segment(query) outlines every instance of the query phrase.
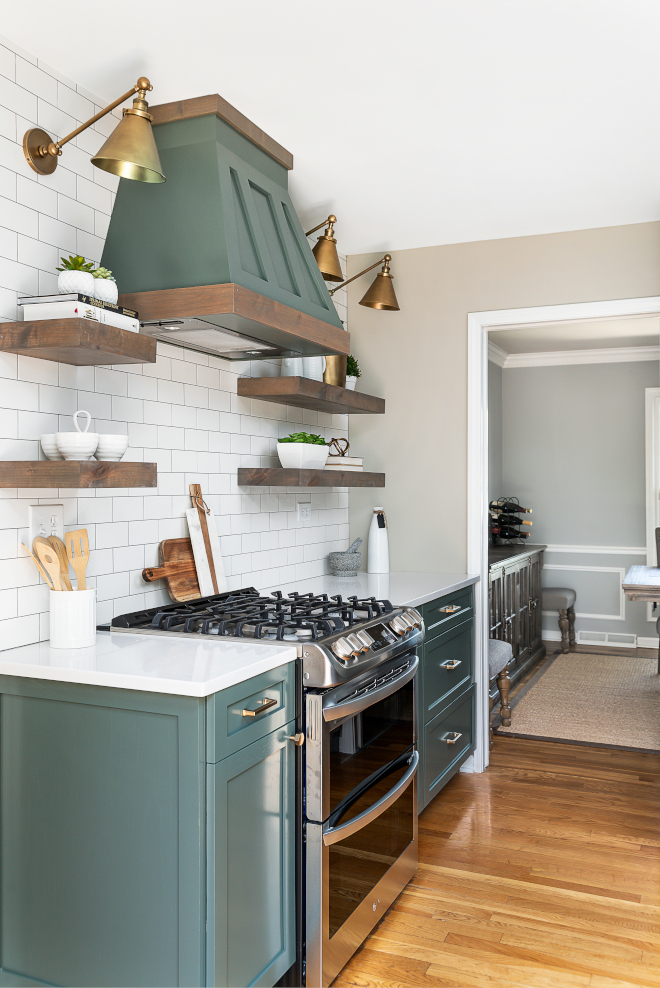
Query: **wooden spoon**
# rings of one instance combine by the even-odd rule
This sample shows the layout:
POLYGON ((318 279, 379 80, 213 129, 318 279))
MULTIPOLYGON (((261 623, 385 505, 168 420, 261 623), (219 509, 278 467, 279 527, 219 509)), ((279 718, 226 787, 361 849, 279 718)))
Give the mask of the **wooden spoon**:
POLYGON ((54 589, 52 583, 48 575, 39 561, 36 557, 25 544, 21 543, 22 546, 30 556, 50 589, 54 589))
POLYGON ((56 551, 47 543, 41 542, 35 539, 33 547, 38 558, 51 579, 54 591, 62 591, 62 586, 60 576, 60 566, 56 551))
POLYGON ((68 574, 69 570, 69 563, 65 543, 57 536, 52 535, 47 537, 47 541, 56 552, 60 563, 61 577, 65 589, 71 591, 73 588, 68 574))
POLYGON ((89 549, 88 534, 86 529, 81 529, 66 533, 65 538, 66 550, 68 559, 76 575, 78 590, 87 590, 85 577, 85 573, 88 562, 89 554, 89 549))

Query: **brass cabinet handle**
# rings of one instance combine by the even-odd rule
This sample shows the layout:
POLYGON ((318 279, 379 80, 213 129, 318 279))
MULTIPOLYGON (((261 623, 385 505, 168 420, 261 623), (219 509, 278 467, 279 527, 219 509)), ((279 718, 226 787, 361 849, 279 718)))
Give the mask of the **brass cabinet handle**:
POLYGON ((450 732, 454 737, 447 737, 440 739, 447 743, 452 745, 456 743, 462 736, 462 734, 457 732, 450 732))
POLYGON ((457 611, 461 610, 461 605, 448 605, 444 607, 439 608, 440 612, 451 614, 457 611))
POLYGON ((268 698, 260 701, 256 709, 242 709, 242 717, 255 717, 273 706, 277 705, 278 700, 274 698, 268 698))
POLYGON ((441 662, 441 667, 446 669, 450 671, 457 668, 461 664, 462 660, 448 660, 442 664, 441 662))
POLYGON ((297 733, 292 736, 287 736, 287 740, 292 740, 296 746, 303 746, 305 739, 304 733, 297 733))

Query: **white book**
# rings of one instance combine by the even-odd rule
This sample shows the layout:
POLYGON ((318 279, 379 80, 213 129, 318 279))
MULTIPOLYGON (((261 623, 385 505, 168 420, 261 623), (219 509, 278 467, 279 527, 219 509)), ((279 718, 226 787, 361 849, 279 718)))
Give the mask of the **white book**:
POLYGON ((327 463, 325 469, 330 470, 352 472, 363 472, 365 468, 361 465, 349 465, 351 464, 343 465, 338 463, 334 464, 327 463))
POLYGON ((89 319, 104 324, 133 332, 140 332, 140 323, 138 319, 127 316, 109 309, 78 301, 64 299, 55 301, 22 304, 25 321, 76 317, 89 319))
POLYGON ((351 456, 342 456, 330 454, 327 462, 339 465, 343 467, 354 466, 363 466, 363 457, 351 456))

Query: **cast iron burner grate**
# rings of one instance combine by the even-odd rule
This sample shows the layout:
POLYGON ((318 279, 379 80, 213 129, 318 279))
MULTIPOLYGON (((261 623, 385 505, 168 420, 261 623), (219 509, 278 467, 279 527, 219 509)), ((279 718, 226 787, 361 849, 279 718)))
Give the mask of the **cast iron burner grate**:
POLYGON ((138 631, 152 630, 173 634, 180 633, 250 638, 285 641, 319 641, 353 626, 386 615, 394 610, 389 600, 361 599, 356 596, 344 597, 340 595, 290 593, 286 598, 280 590, 269 596, 261 596, 254 587, 237 591, 215 595, 184 603, 177 603, 134 612, 113 618, 110 627, 138 631))

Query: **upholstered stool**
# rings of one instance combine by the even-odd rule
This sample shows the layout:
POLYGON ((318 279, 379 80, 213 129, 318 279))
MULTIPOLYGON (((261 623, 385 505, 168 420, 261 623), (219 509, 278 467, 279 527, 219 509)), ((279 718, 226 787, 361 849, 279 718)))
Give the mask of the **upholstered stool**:
MULTIPOLYGON (((508 672, 508 666, 513 657, 512 646, 507 642, 496 639, 489 639, 489 682, 496 679, 501 699, 500 710, 503 726, 511 726, 511 710, 508 700, 511 682, 508 672)), ((492 727, 490 733, 490 743, 492 748, 492 727)), ((492 710, 493 702, 490 698, 490 709, 492 710)))
POLYGON ((559 626, 561 634, 561 653, 567 653, 570 645, 575 646, 575 616, 574 605, 576 598, 576 592, 569 588, 542 588, 542 611, 558 610, 559 614, 559 626))

